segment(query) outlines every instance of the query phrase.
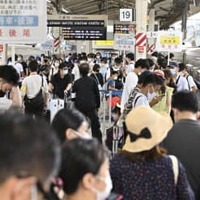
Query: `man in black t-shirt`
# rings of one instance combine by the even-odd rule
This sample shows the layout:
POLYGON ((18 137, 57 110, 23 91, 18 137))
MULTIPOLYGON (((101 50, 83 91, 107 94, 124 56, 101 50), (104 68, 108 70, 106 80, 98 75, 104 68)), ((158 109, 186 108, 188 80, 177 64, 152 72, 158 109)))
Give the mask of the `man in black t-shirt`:
POLYGON ((195 93, 191 91, 181 91, 174 94, 172 98, 172 108, 174 112, 175 124, 169 132, 167 138, 164 140, 163 145, 167 150, 169 154, 175 155, 181 161, 185 168, 188 179, 195 194, 196 199, 200 200, 200 171, 199 173, 200 165, 200 159, 199 161, 200 153, 200 144, 199 146, 200 138, 200 123, 197 119, 198 115, 198 101, 197 97, 195 93))
POLYGON ((57 97, 61 99, 64 99, 65 94, 67 94, 71 88, 72 86, 72 78, 70 74, 68 73, 68 69, 66 64, 65 63, 61 63, 59 66, 59 71, 53 76, 51 81, 50 84, 50 92, 51 92, 57 97))

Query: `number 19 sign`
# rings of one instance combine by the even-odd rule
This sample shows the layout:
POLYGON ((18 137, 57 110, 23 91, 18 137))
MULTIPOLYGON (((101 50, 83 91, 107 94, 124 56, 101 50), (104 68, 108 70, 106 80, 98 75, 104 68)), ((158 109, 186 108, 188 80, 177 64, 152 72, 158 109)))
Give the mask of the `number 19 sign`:
POLYGON ((131 9, 120 9, 120 20, 121 22, 125 21, 129 22, 133 21, 133 10, 131 9))

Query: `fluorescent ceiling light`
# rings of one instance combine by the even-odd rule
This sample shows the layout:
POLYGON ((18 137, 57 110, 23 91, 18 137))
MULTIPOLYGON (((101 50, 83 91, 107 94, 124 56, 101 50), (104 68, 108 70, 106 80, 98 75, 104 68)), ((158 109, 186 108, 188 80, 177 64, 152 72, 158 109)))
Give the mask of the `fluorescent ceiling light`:
POLYGON ((62 8, 62 11, 66 13, 69 13, 69 11, 64 8, 62 8))

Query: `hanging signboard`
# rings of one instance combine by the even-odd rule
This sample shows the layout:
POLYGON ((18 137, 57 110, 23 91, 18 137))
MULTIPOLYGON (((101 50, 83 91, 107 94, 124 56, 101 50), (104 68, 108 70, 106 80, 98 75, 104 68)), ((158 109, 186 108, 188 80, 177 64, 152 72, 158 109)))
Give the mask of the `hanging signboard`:
POLYGON ((49 40, 45 41, 45 42, 41 44, 41 48, 42 50, 51 51, 53 49, 54 45, 53 44, 53 40, 49 40))
POLYGON ((94 15, 73 15, 63 16, 60 15, 56 16, 50 16, 48 19, 48 27, 58 27, 62 28, 62 34, 65 40, 106 40, 106 38, 107 16, 103 15, 98 15, 100 16, 94 15))
POLYGON ((134 37, 130 34, 115 34, 114 37, 115 42, 114 49, 121 50, 128 50, 133 51, 135 47, 135 41, 134 37))
POLYGON ((133 10, 131 9, 120 9, 120 14, 119 18, 121 22, 126 22, 124 21, 129 22, 133 21, 133 10))
POLYGON ((3 43, 31 43, 42 42, 45 40, 46 36, 47 14, 47 6, 46 1, 42 0, 31 0, 27 1, 23 0, 14 0, 10 1, 6 0, 1 0, 0 3, 0 41, 3 43))
POLYGON ((124 24, 120 23, 122 24, 114 24, 114 34, 135 34, 136 27, 135 24, 124 24))
POLYGON ((156 50, 160 51, 175 52, 181 52, 182 50, 182 32, 178 31, 160 31, 158 34, 157 42, 156 46, 156 50))

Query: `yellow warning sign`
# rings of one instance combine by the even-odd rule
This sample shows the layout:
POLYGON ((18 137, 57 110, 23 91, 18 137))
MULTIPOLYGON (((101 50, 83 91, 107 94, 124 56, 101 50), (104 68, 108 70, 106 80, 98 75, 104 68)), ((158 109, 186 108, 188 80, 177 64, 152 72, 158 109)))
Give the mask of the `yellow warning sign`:
POLYGON ((102 40, 98 41, 95 41, 95 45, 98 46, 113 46, 114 45, 114 41, 112 40, 102 40))
POLYGON ((180 37, 176 35, 177 36, 162 35, 160 37, 160 44, 163 45, 180 45, 181 41, 181 38, 180 37))

